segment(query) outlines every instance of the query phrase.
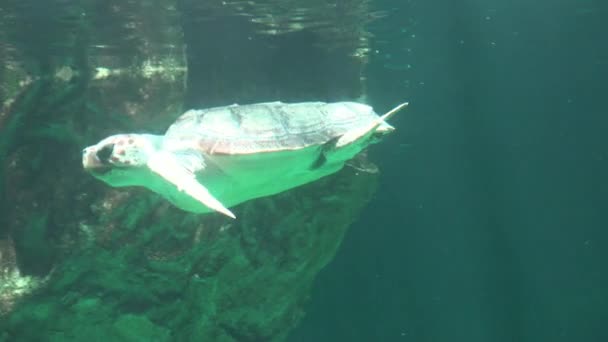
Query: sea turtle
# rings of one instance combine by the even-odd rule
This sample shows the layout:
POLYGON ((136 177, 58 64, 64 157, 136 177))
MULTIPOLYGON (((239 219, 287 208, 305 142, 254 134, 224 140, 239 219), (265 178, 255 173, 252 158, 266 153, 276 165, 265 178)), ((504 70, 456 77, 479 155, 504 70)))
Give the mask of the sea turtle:
POLYGON ((216 211, 232 218, 236 217, 228 208, 248 200, 281 192, 315 180, 338 171, 351 159, 378 138, 395 129, 384 121, 408 104, 403 103, 382 116, 378 116, 369 105, 353 102, 338 102, 334 103, 314 102, 294 103, 269 102, 247 105, 233 105, 185 112, 169 128, 164 136, 147 134, 119 134, 110 136, 83 150, 83 167, 92 175, 112 186, 143 186, 161 195, 181 209, 197 213, 216 211))

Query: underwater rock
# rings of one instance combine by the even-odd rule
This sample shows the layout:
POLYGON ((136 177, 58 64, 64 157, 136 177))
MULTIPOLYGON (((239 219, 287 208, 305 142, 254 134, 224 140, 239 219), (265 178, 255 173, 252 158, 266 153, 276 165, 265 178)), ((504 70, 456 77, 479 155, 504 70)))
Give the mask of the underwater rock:
POLYGON ((40 340, 51 339, 82 340, 94 334, 107 340, 137 340, 153 335, 157 341, 270 341, 283 339, 303 315, 303 308, 316 275, 333 257, 347 229, 374 192, 377 175, 347 167, 337 174, 281 194, 248 202, 235 208, 237 221, 214 215, 187 214, 169 205, 157 195, 137 190, 125 191, 107 189, 107 195, 95 201, 91 210, 99 216, 82 222, 80 239, 68 246, 70 255, 54 269, 46 283, 34 296, 22 302, 0 325, 0 329, 7 332, 7 340, 40 340))
POLYGON ((352 163, 337 174, 278 195, 247 202, 235 208, 236 222, 216 215, 197 215, 181 212, 156 195, 140 189, 111 189, 86 175, 80 167, 81 148, 110 134, 137 130, 160 134, 185 108, 265 101, 346 100, 364 95, 363 65, 366 61, 365 0, 340 2, 353 10, 327 9, 325 2, 288 1, 277 7, 278 2, 266 1, 260 3, 209 1, 215 11, 197 8, 199 1, 97 1, 48 7, 45 2, 25 1, 8 3, 0 11, 0 87, 0 341, 87 340, 92 336, 111 341, 239 341, 282 340, 299 319, 311 285, 320 269, 332 259, 348 227, 374 192, 377 174, 374 165, 352 163))

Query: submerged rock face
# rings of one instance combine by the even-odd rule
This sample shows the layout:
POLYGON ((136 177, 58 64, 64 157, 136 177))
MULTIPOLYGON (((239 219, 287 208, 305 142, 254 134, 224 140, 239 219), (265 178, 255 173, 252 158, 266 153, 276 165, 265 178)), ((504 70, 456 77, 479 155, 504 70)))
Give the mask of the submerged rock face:
MULTIPOLYGON (((8 60, 0 68, 0 341, 86 340, 92 337, 114 341, 266 341, 283 339, 302 315, 309 289, 318 271, 330 261, 350 225, 375 190, 376 175, 373 168, 350 167, 318 181, 278 195, 247 202, 234 209, 237 221, 213 215, 194 215, 176 209, 160 197, 142 189, 111 189, 81 170, 80 149, 110 134, 130 131, 160 133, 186 108, 272 100, 349 100, 364 94, 360 76, 364 59, 360 54, 366 43, 362 28, 352 29, 361 20, 359 11, 341 17, 341 30, 331 30, 326 19, 320 27, 308 19, 322 12, 311 4, 292 1, 267 14, 249 2, 208 2, 220 16, 198 20, 195 2, 97 1, 52 7, 54 13, 40 17, 46 7, 35 1, 0 6, 0 57, 8 60), (248 46, 217 37, 241 37, 250 42, 248 46), (302 13, 298 20, 284 24, 290 13, 302 13), (335 49, 329 48, 333 36, 343 42, 335 49), (43 42, 34 39, 43 33, 54 38, 43 42), (33 23, 26 31, 19 30, 21 22, 33 23)), ((367 1, 351 0, 361 8, 367 1)))
POLYGON ((339 173, 316 182, 275 196, 248 202, 236 208, 237 221, 213 215, 203 216, 183 213, 155 195, 137 190, 127 191, 110 190, 92 204, 96 215, 81 223, 80 239, 67 243, 70 254, 55 267, 46 284, 30 299, 25 300, 0 326, 8 340, 39 340, 52 339, 83 340, 90 336, 104 336, 106 340, 146 340, 144 336, 154 336, 154 341, 262 341, 281 340, 298 321, 315 276, 333 257, 349 225, 370 197, 375 187, 375 176, 348 167, 339 173))

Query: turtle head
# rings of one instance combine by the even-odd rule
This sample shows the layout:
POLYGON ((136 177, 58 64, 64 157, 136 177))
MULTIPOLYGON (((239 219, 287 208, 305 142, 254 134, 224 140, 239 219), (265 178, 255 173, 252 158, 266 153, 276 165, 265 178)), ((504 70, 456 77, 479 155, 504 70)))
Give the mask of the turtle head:
POLYGON ((88 147, 83 150, 83 154, 82 161, 84 169, 88 172, 112 186, 119 186, 140 185, 141 181, 139 174, 143 173, 147 170, 146 165, 150 156, 156 152, 159 147, 162 140, 161 136, 142 134, 120 134, 107 137, 96 144, 88 147))

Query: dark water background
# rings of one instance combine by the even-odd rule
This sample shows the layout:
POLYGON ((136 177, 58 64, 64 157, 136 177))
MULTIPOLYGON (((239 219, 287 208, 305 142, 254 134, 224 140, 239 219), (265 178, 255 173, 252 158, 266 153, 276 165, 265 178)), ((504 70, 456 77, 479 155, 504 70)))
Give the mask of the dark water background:
POLYGON ((608 341, 605 325, 608 318, 607 226, 608 170, 608 112, 604 102, 608 64, 606 3, 598 1, 435 1, 377 1, 375 6, 391 10, 391 16, 373 25, 378 52, 371 61, 370 86, 373 102, 395 103, 406 93, 412 109, 393 121, 400 131, 373 152, 383 172, 381 190, 367 211, 349 233, 336 259, 318 280, 310 312, 291 341, 608 341))
MULTIPOLYGON (((606 82, 608 74, 608 10, 604 1, 582 1, 376 0, 370 5, 385 16, 370 24, 372 52, 367 74, 370 104, 383 109, 408 99, 411 108, 393 119, 398 131, 370 153, 382 171, 381 183, 375 199, 352 227, 334 261, 321 274, 312 293, 307 316, 288 341, 586 341, 608 342, 608 272, 605 267, 608 260, 608 164, 606 82)), ((52 7, 32 2, 22 7, 20 19, 37 23, 20 29, 5 20, 4 25, 14 29, 0 33, 20 36, 30 56, 55 56, 76 43, 65 40, 66 33, 79 25, 78 9, 57 24, 52 7), (66 46, 49 43, 55 33, 66 46)), ((106 37, 128 35, 108 22, 95 22, 106 27, 106 37)), ((102 53, 115 54, 132 46, 128 43, 102 53)), ((232 37, 225 44, 243 43, 242 37, 232 37)), ((70 6, 66 1, 53 1, 54 6, 70 6)))

